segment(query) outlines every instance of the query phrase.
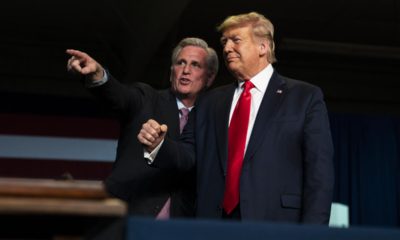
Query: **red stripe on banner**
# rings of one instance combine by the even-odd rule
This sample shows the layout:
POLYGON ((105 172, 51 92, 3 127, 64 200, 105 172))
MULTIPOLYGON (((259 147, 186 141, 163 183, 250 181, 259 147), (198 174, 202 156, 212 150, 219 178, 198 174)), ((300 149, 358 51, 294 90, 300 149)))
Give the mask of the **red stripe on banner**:
POLYGON ((117 121, 113 119, 89 118, 85 117, 55 116, 24 114, 8 114, 0 113, 0 134, 34 135, 49 136, 94 138, 113 139, 117 139, 119 132, 119 126, 117 121))
POLYGON ((34 178, 40 178, 61 179, 68 175, 72 176, 73 179, 92 180, 103 180, 110 174, 112 167, 112 162, 94 162, 62 160, 19 159, 7 158, 0 158, 0 177, 11 177, 34 178))

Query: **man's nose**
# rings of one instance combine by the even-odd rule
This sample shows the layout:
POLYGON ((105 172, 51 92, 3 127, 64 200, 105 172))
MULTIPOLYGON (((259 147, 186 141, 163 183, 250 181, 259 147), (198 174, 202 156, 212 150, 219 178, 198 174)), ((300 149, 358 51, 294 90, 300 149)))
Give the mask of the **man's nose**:
POLYGON ((186 64, 183 68, 183 73, 185 74, 189 74, 191 70, 191 68, 189 64, 186 64))
POLYGON ((232 51, 232 44, 230 40, 228 40, 227 42, 226 40, 225 46, 224 44, 223 51, 224 53, 228 53, 232 51))

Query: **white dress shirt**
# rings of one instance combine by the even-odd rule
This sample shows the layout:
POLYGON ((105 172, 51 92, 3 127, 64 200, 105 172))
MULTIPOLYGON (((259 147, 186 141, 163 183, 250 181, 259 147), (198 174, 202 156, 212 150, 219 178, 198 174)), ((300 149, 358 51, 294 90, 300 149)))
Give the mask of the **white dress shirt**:
MULTIPOLYGON (((260 106, 264 95, 273 72, 273 68, 271 64, 270 64, 256 75, 250 79, 254 86, 250 91, 251 95, 251 104, 249 122, 246 139, 245 150, 246 152, 247 147, 255 121, 260 106)), ((243 88, 244 81, 240 81, 234 93, 231 107, 229 119, 229 123, 230 123, 234 110, 242 92, 243 88)))

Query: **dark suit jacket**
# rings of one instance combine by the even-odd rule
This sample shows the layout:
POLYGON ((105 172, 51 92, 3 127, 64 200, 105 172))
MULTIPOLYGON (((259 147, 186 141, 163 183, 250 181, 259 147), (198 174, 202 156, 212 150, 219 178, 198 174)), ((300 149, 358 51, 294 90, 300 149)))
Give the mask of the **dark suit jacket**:
MULTIPOLYGON (((270 81, 258 112, 245 155, 243 165, 240 182, 240 208, 242 220, 261 220, 310 223, 327 223, 329 219, 334 180, 333 173, 333 149, 327 112, 320 89, 312 85, 283 77, 274 72, 270 81)), ((183 170, 187 170, 197 166, 197 216, 203 218, 221 218, 222 212, 221 204, 223 197, 227 164, 227 142, 229 114, 234 91, 238 84, 232 84, 215 89, 200 99, 181 137, 180 144, 166 138, 153 164, 160 168, 173 167, 183 170)))
POLYGON ((194 212, 194 174, 188 173, 181 173, 170 170, 162 170, 149 167, 144 160, 143 153, 143 147, 136 138, 144 122, 151 118, 161 123, 165 123, 169 126, 168 137, 176 140, 179 136, 179 112, 174 94, 169 90, 157 91, 145 84, 141 83, 136 83, 129 88, 121 84, 109 75, 109 80, 103 85, 97 87, 91 88, 92 93, 111 107, 117 113, 120 120, 121 129, 119 138, 116 158, 111 175, 107 178, 105 182, 107 190, 113 195, 126 201, 129 203, 129 213, 135 215, 156 216, 166 201, 169 196, 171 196, 171 217, 178 217, 193 216, 194 212))

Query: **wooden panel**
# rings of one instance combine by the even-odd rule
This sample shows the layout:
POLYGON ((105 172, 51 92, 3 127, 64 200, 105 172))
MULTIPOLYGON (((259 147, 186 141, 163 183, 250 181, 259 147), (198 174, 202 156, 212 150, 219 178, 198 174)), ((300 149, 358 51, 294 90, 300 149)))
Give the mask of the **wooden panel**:
POLYGON ((0 214, 7 214, 22 215, 32 214, 45 215, 49 214, 54 215, 68 215, 91 216, 103 217, 104 216, 124 216, 126 212, 125 204, 119 200, 115 199, 87 200, 79 199, 44 198, 38 197, 39 198, 27 197, 0 197, 0 214))
POLYGON ((81 180, 63 180, 41 179, 8 178, 0 178, 0 196, 17 196, 40 197, 74 198, 93 199, 103 199, 108 197, 101 181, 81 180))
POLYGON ((0 178, 0 214, 34 214, 71 215, 94 216, 122 216, 126 214, 126 204, 118 199, 110 198, 106 192, 102 181, 82 180, 63 180, 41 179, 13 178, 0 178))

